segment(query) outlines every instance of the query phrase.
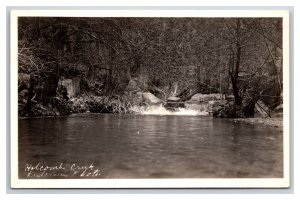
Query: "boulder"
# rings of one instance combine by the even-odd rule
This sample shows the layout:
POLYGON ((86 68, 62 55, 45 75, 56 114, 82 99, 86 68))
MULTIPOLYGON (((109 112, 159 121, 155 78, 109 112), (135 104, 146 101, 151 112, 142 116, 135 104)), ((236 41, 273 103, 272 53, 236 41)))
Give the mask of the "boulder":
POLYGON ((275 108, 274 111, 279 112, 283 112, 283 104, 281 104, 275 108))
POLYGON ((145 75, 141 73, 137 78, 136 80, 138 88, 139 89, 145 91, 148 87, 148 75, 145 75))
POLYGON ((185 104, 185 108, 189 110, 195 110, 199 112, 209 112, 209 104, 205 103, 201 103, 199 104, 185 104))
POLYGON ((143 93, 141 92, 137 92, 131 95, 131 96, 133 100, 134 104, 138 105, 142 104, 143 100, 143 93))
POLYGON ((204 94, 198 93, 194 95, 193 95, 189 101, 187 102, 206 102, 214 100, 218 100, 222 99, 222 95, 220 94, 204 94))
POLYGON ((163 102, 162 100, 156 97, 156 96, 149 92, 144 92, 143 94, 142 92, 143 98, 145 103, 151 105, 155 105, 162 104, 163 102))
POLYGON ((138 82, 136 80, 132 79, 131 79, 128 84, 126 88, 126 91, 131 92, 141 91, 140 90, 140 88, 138 86, 138 82))
POLYGON ((275 108, 272 112, 271 116, 274 117, 283 117, 283 104, 281 104, 275 108))
POLYGON ((173 110, 175 110, 177 108, 185 108, 185 104, 183 102, 179 102, 180 99, 181 98, 172 96, 168 98, 166 104, 164 105, 166 109, 173 110))
POLYGON ((65 79, 61 80, 59 84, 64 88, 66 89, 67 96, 70 98, 74 97, 75 96, 79 93, 80 89, 80 78, 76 77, 72 79, 65 79))
POLYGON ((189 101, 187 102, 198 102, 203 101, 203 94, 199 93, 198 93, 194 95, 193 95, 189 101))
POLYGON ((18 90, 19 92, 25 89, 28 89, 29 87, 30 79, 30 75, 23 73, 19 73, 18 76, 18 90))
POLYGON ((254 116, 257 117, 268 117, 269 115, 269 109, 260 99, 255 105, 255 111, 254 116))

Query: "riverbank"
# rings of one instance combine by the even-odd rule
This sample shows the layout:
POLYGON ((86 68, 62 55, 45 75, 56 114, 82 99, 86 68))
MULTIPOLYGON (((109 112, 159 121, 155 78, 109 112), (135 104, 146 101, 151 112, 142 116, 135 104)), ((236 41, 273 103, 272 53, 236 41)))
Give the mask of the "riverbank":
POLYGON ((272 127, 279 127, 279 128, 283 127, 283 118, 277 117, 275 118, 240 118, 230 119, 231 122, 238 123, 250 124, 254 125, 258 125, 272 127))
POLYGON ((162 105, 164 102, 149 92, 137 92, 133 94, 116 95, 104 96, 97 96, 89 94, 86 94, 68 99, 64 98, 60 95, 51 99, 48 104, 44 105, 43 106, 42 102, 32 101, 30 106, 30 110, 26 110, 27 103, 26 98, 20 96, 19 101, 19 117, 27 118, 34 117, 61 116, 69 115, 71 114, 91 112, 92 113, 106 113, 129 114, 133 114, 135 113, 133 108, 138 107, 151 106, 158 105, 162 105))

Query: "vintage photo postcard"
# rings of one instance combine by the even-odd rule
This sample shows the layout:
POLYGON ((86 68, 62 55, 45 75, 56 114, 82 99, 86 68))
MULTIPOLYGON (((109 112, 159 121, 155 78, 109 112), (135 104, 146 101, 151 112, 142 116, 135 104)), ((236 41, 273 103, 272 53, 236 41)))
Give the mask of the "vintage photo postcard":
POLYGON ((10 23, 11 137, 11 188, 286 188, 290 186, 289 75, 289 11, 283 10, 97 10, 12 10, 10 23))

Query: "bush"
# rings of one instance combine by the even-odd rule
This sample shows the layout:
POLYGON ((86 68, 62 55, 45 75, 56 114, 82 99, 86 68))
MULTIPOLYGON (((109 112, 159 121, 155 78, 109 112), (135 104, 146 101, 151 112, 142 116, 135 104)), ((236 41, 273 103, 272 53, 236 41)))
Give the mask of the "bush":
POLYGON ((241 118, 245 117, 243 111, 242 106, 238 106, 233 103, 234 102, 230 102, 221 107, 213 111, 213 115, 214 117, 225 118, 241 118))
POLYGON ((129 96, 123 95, 124 96, 112 95, 110 96, 99 98, 94 98, 88 103, 90 112, 99 113, 129 113, 131 112, 130 108, 134 105, 134 103, 133 99, 129 96))

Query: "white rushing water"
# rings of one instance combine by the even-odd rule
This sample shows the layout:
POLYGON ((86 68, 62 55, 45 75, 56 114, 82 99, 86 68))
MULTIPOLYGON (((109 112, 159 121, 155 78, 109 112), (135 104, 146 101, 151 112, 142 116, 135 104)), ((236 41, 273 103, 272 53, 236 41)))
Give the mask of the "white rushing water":
POLYGON ((133 112, 144 115, 172 115, 191 116, 206 116, 210 114, 206 111, 202 111, 193 109, 183 108, 178 108, 174 111, 167 110, 166 108, 161 105, 157 105, 159 106, 140 107, 133 107, 132 110, 133 112))

